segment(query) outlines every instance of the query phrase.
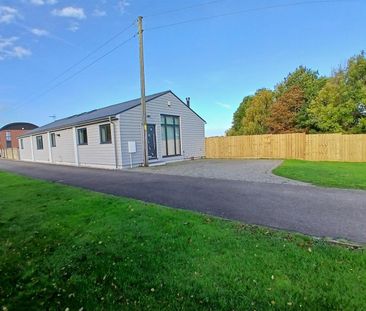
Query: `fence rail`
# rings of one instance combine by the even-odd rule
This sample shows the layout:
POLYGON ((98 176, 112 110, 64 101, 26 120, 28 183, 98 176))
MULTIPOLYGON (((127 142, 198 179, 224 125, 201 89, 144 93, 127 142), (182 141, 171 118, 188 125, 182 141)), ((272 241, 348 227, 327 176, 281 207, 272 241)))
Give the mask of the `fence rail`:
POLYGON ((206 138, 206 158, 264 158, 297 159, 316 161, 333 161, 356 162, 366 162, 366 134, 349 135, 337 134, 313 134, 296 133, 292 134, 255 135, 241 136, 215 137, 206 138))
POLYGON ((19 150, 16 148, 0 148, 0 154, 1 158, 16 160, 19 160, 19 150))

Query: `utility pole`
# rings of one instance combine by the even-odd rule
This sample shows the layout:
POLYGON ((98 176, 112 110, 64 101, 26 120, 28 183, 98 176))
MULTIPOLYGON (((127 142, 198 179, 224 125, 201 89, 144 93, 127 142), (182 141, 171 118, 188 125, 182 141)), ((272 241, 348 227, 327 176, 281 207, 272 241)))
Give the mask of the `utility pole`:
POLYGON ((140 70, 140 76, 141 96, 142 116, 143 138, 143 154, 144 152, 143 165, 146 167, 150 166, 149 165, 148 161, 147 146, 147 117, 146 110, 145 87, 145 81, 144 64, 144 60, 143 37, 143 30, 142 21, 143 17, 139 15, 138 20, 138 24, 139 44, 139 48, 140 70))

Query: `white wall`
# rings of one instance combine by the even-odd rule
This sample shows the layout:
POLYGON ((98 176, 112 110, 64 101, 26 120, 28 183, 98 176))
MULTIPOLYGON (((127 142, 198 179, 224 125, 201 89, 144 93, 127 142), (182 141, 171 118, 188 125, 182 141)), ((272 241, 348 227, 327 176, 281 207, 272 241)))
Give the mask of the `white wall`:
POLYGON ((31 141, 30 137, 27 137, 23 138, 23 149, 21 148, 21 144, 20 140, 22 139, 19 139, 19 151, 20 159, 26 161, 31 161, 32 159, 31 145, 31 141))
MULTIPOLYGON (((87 128, 88 144, 86 145, 78 145, 79 162, 81 166, 90 166, 110 168, 116 168, 115 148, 113 143, 109 144, 100 144, 100 137, 99 126, 103 124, 107 124, 110 122, 105 122, 103 123, 96 124, 85 126, 81 126, 76 128, 76 130, 83 128, 87 128)), ((113 141, 113 132, 112 134, 112 143, 113 141)), ((117 166, 119 164, 117 160, 117 166)))
POLYGON ((40 162, 49 162, 49 154, 48 135, 46 134, 38 134, 34 136, 32 136, 33 145, 34 157, 35 161, 40 162), (37 136, 42 136, 43 138, 43 149, 38 150, 37 148, 37 144, 36 139, 37 136))
POLYGON ((131 153, 132 164, 133 166, 140 165, 143 161, 142 153, 143 155, 142 145, 141 108, 142 106, 138 106, 138 107, 131 109, 120 114, 120 128, 121 146, 121 150, 123 167, 130 167, 130 155, 128 151, 128 142, 132 141, 136 142, 136 153, 131 153))
POLYGON ((56 147, 51 147, 52 157, 53 162, 57 164, 75 164, 74 139, 73 141, 73 130, 71 129, 67 129, 63 130, 53 132, 50 132, 55 134, 56 142, 56 147))
MULTIPOLYGON (((114 129, 115 133, 112 132, 112 144, 100 144, 100 138, 99 125, 108 124, 109 122, 77 127, 76 132, 78 128, 86 128, 88 137, 88 145, 77 145, 77 152, 79 159, 79 166, 85 166, 107 168, 116 168, 116 153, 117 151, 117 167, 121 168, 122 164, 121 155, 119 121, 113 121, 112 131, 114 129), (115 151, 114 143, 118 146, 115 151)), ((51 147, 52 163, 70 165, 76 165, 76 160, 74 142, 74 133, 72 128, 58 131, 54 131, 49 133, 55 133, 56 141, 56 147, 51 147)), ((34 155, 34 160, 37 162, 51 162, 49 150, 48 133, 32 136, 34 155), (37 150, 36 136, 43 136, 43 150, 37 150)), ((32 159, 31 144, 30 145, 31 137, 24 137, 23 139, 24 149, 20 150, 20 160, 31 161, 32 159)))
MULTIPOLYGON (((168 93, 147 103, 147 123, 156 125, 157 152, 158 160, 171 161, 194 157, 195 158, 204 156, 205 152, 205 122, 176 97, 172 94, 168 93), (163 158, 162 151, 161 126, 161 114, 180 116, 182 148, 182 156, 163 158)), ((124 168, 130 166, 128 148, 128 141, 136 141, 137 151, 133 156, 133 165, 140 165, 143 161, 142 138, 141 115, 141 105, 124 112, 120 116, 120 126, 122 149, 122 159, 124 168)))

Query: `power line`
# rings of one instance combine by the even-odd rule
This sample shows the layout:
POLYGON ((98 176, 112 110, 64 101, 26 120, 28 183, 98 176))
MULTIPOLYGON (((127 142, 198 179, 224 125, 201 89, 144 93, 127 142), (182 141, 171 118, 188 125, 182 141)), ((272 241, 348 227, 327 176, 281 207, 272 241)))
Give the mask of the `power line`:
POLYGON ((342 2, 346 2, 349 0, 315 0, 313 1, 305 1, 283 4, 273 5, 260 7, 249 9, 240 10, 216 15, 208 16, 200 18, 196 18, 183 21, 154 27, 146 28, 145 31, 148 30, 148 31, 161 29, 164 28, 171 27, 179 25, 208 20, 223 17, 241 14, 246 13, 273 9, 291 7, 304 5, 315 4, 329 3, 342 2))
POLYGON ((182 11, 187 10, 198 7, 200 7, 213 4, 220 2, 227 1, 225 0, 213 0, 215 1, 211 1, 197 4, 180 8, 168 10, 167 11, 159 12, 152 14, 144 16, 144 18, 156 17, 157 16, 165 15, 182 11))
MULTIPOLYGON (((26 103, 30 103, 42 97, 55 89, 73 78, 83 72, 96 63, 105 57, 109 55, 126 44, 134 38, 135 38, 137 34, 134 34, 134 35, 130 37, 126 40, 116 46, 93 61, 71 75, 61 81, 55 85, 47 89, 43 92, 37 95, 36 97, 26 103)), ((24 104, 22 104, 14 108, 14 110, 18 108, 24 104)))
POLYGON ((90 52, 84 57, 78 61, 73 64, 60 74, 53 79, 52 80, 50 83, 56 80, 64 75, 75 67, 80 64, 91 56, 93 55, 111 42, 118 37, 128 30, 136 24, 136 22, 134 22, 128 26, 120 31, 118 32, 100 45, 90 52))
MULTIPOLYGON (((98 46, 90 52, 87 55, 71 65, 66 69, 55 77, 49 81, 45 83, 45 85, 49 85, 58 80, 73 69, 82 63, 100 50, 118 37, 124 33, 136 24, 135 20, 134 22, 125 28, 118 32, 98 46)), ((37 94, 33 94, 35 95, 31 95, 27 100, 24 101, 29 101, 33 99, 34 96, 37 96, 37 94)))
MULTIPOLYGON (((311 1, 302 1, 291 3, 272 5, 242 10, 198 18, 191 19, 179 22, 154 27, 146 28, 145 31, 155 30, 189 23, 202 21, 217 18, 234 15, 258 11, 268 10, 272 9, 290 7, 305 5, 316 4, 340 2, 344 2, 348 0, 313 0, 311 1)), ((124 45, 136 36, 136 33, 135 35, 124 41, 82 68, 53 86, 40 93, 30 97, 26 102, 31 102, 45 95, 89 68, 96 63, 116 50, 124 45)), ((118 32, 107 40, 98 46, 84 57, 70 66, 46 84, 47 86, 58 80, 87 59, 99 51, 104 47, 136 24, 136 20, 132 24, 118 32)), ((146 17, 151 17, 170 14, 181 11, 213 4, 224 1, 225 0, 215 0, 193 5, 149 15, 146 17)), ((16 109, 23 105, 22 103, 14 109, 16 109)))

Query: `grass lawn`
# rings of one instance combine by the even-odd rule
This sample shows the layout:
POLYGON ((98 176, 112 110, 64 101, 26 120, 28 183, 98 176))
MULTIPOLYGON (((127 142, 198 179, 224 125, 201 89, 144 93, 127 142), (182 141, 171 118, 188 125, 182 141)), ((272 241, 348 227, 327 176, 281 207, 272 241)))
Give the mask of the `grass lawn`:
POLYGON ((286 160, 279 167, 273 170, 274 174, 285 177, 311 183, 315 185, 331 187, 361 189, 366 189, 366 163, 333 162, 317 162, 297 160, 286 160))
POLYGON ((302 236, 223 220, 195 213, 171 209, 130 199, 113 197, 66 186, 35 180, 0 172, 0 309, 5 310, 111 310, 348 310, 366 310, 366 250, 355 250, 334 246, 302 236))

